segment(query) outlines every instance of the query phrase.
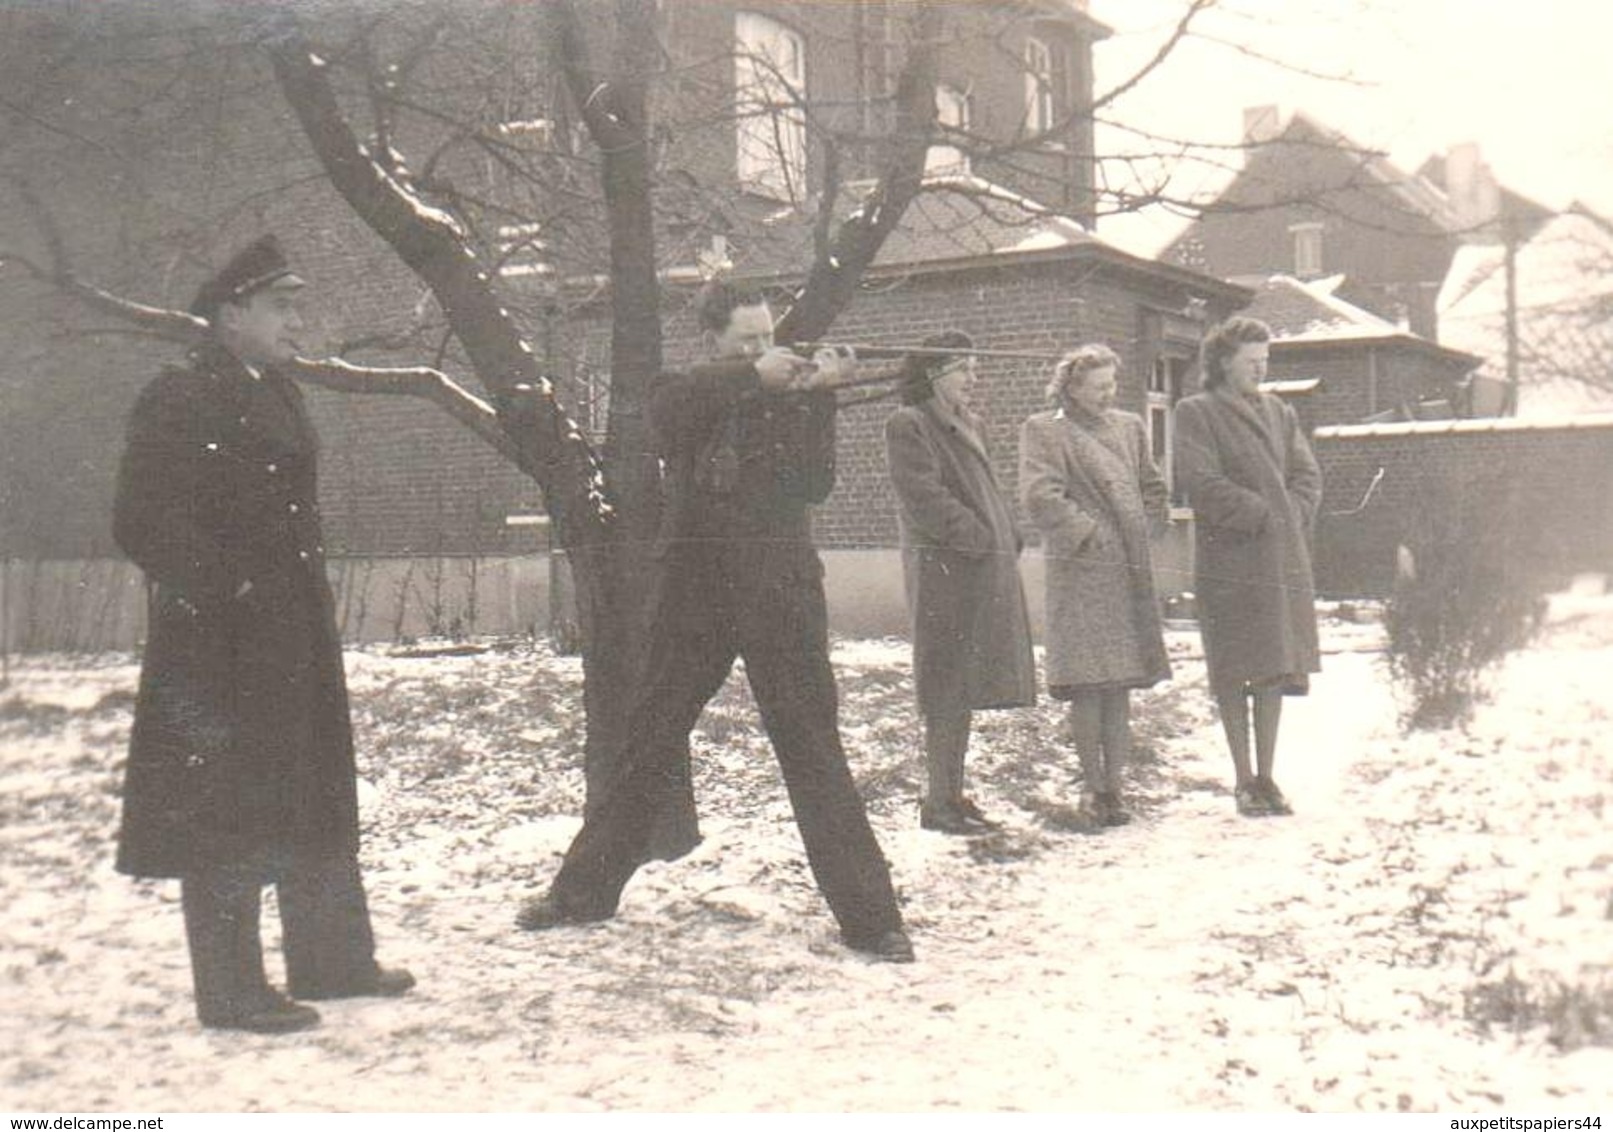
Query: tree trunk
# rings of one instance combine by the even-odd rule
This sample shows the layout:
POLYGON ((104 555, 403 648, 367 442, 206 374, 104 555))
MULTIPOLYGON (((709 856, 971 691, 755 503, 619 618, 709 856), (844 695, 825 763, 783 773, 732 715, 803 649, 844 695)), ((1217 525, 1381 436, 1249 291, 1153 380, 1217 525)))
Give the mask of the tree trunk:
MULTIPOLYGON (((603 83, 589 65, 589 53, 575 9, 568 1, 551 4, 559 56, 572 96, 602 154, 601 178, 608 216, 612 308, 611 399, 604 454, 617 510, 616 536, 591 565, 598 583, 581 612, 585 638, 585 701, 588 717, 585 769, 589 810, 603 797, 628 741, 628 710, 642 688, 655 607, 655 568, 650 556, 660 519, 659 465, 646 414, 647 394, 662 365, 660 290, 657 274, 647 79, 660 66, 652 0, 618 0, 615 10, 616 48, 609 76, 603 83)), ((649 849, 653 857, 675 860, 700 841, 692 788, 668 796, 652 830, 649 849)))
MULTIPOLYGON (((581 19, 571 0, 547 0, 553 43, 572 98, 602 156, 602 184, 609 221, 612 322, 611 406, 602 468, 578 429, 562 412, 455 219, 423 201, 361 147, 342 115, 323 67, 295 26, 270 46, 277 81, 337 190, 432 290, 497 408, 499 422, 513 444, 516 463, 540 482, 559 542, 571 558, 584 637, 585 702, 588 718, 585 770, 590 810, 603 798, 627 743, 628 710, 640 692, 656 600, 654 563, 649 559, 660 519, 659 464, 645 411, 648 390, 662 367, 660 284, 657 277, 648 78, 661 67, 654 0, 615 0, 615 50, 608 78, 593 70, 581 19)), ((922 7, 913 15, 914 46, 898 86, 897 115, 874 196, 862 213, 821 242, 800 299, 779 325, 780 341, 819 337, 855 294, 856 283, 921 187, 925 154, 933 125, 938 14, 922 7)), ((699 839, 692 789, 670 796, 652 832, 651 854, 669 859, 686 853, 699 839)))
MULTIPOLYGON (((596 804, 623 745, 625 705, 632 702, 642 664, 651 596, 647 555, 658 516, 656 472, 642 411, 645 390, 660 366, 660 337, 647 152, 643 143, 645 50, 641 39, 623 37, 622 69, 632 79, 593 106, 616 128, 641 140, 607 146, 604 176, 611 216, 615 322, 611 421, 607 441, 609 480, 578 427, 566 417, 494 289, 492 281, 452 217, 431 207, 370 158, 345 121, 318 57, 294 26, 269 48, 277 80, 336 189, 434 293, 481 380, 494 398, 500 424, 514 445, 515 463, 540 483, 560 546, 569 553, 584 633, 585 702, 589 721, 586 761, 590 803, 596 804)), ((684 853, 697 839, 691 794, 665 821, 653 847, 658 856, 684 853)), ((653 24, 646 19, 638 23, 653 46, 653 24)), ((649 7, 623 0, 624 8, 649 7)))

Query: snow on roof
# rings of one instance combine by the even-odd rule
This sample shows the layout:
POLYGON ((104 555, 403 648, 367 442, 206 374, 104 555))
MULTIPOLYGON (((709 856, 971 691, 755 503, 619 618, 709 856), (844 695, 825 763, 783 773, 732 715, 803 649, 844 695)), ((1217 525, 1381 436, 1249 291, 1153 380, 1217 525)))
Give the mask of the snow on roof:
POLYGON ((995 254, 1040 250, 1068 246, 1073 242, 1067 235, 1057 232, 1040 229, 1011 245, 1007 245, 993 249, 995 254))
POLYGON ((1342 275, 1309 282, 1279 274, 1243 281, 1257 288, 1256 297, 1244 313, 1262 321, 1272 328, 1277 343, 1378 339, 1409 336, 1402 328, 1338 297, 1334 292, 1343 281, 1342 275))
POLYGON ((1386 158, 1359 145, 1341 131, 1302 111, 1294 111, 1283 129, 1283 136, 1299 127, 1306 127, 1333 145, 1360 155, 1360 168, 1376 181, 1399 197, 1404 204, 1449 231, 1455 231, 1459 225, 1446 192, 1421 173, 1406 173, 1386 158))
POLYGON ((1314 430, 1313 436, 1320 438, 1348 438, 1469 433, 1495 433, 1613 428, 1613 411, 1520 418, 1516 417, 1393 422, 1389 423, 1323 426, 1314 430))
MULTIPOLYGON (((881 248, 875 262, 879 266, 905 266, 989 256, 1008 255, 1103 243, 1077 220, 1022 194, 973 174, 937 174, 925 178, 923 191, 913 200, 881 248)), ((813 217, 806 209, 770 210, 761 223, 745 231, 743 255, 735 255, 735 267, 747 274, 797 272, 814 257, 813 217)), ((871 197, 877 183, 871 179, 843 184, 837 210, 844 219, 877 215, 880 205, 871 197)))
MULTIPOLYGON (((1551 416, 1562 411, 1613 408, 1613 399, 1592 387, 1613 380, 1613 232, 1593 216, 1572 211, 1552 218, 1516 251, 1515 263, 1520 414, 1551 416)), ((1439 320, 1441 343, 1485 357, 1482 376, 1505 381, 1508 349, 1507 282, 1501 247, 1490 247, 1460 251, 1440 291, 1439 320)))
POLYGON ((914 200, 882 250, 877 263, 915 262, 977 254, 995 255, 1066 247, 1098 241, 1081 223, 1036 200, 973 174, 944 174, 925 177, 925 191, 914 200))
POLYGON ((1457 249, 1440 289, 1436 302, 1438 310, 1441 314, 1454 306, 1503 267, 1505 250, 1499 245, 1465 244, 1457 249))
POLYGON ((1279 395, 1290 395, 1307 394, 1315 391, 1321 387, 1322 383, 1321 378, 1311 378, 1307 379, 1288 379, 1267 381, 1259 383, 1259 391, 1279 395))
POLYGON ((1099 219, 1095 230, 1101 239, 1124 252, 1147 260, 1161 260, 1192 228, 1194 218, 1160 207, 1104 216, 1099 219))

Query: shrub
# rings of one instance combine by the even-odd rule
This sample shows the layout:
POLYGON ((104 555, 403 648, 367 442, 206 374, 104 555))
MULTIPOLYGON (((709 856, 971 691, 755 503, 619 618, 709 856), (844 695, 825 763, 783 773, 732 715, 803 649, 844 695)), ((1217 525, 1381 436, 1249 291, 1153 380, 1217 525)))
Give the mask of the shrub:
POLYGON ((1402 723, 1409 729, 1442 728, 1464 723, 1487 691, 1485 678, 1497 662, 1532 639, 1543 619, 1545 586, 1537 566, 1539 549, 1513 476, 1499 475, 1458 484, 1453 479, 1423 487, 1398 553, 1395 586, 1385 612, 1390 668, 1402 701, 1402 723))

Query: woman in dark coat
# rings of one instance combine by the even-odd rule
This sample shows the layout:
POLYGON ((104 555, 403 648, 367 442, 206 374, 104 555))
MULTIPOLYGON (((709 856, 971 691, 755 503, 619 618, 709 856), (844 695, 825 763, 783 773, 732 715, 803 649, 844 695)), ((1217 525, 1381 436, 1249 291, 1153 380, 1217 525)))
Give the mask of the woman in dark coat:
POLYGON ((1195 515, 1196 599, 1209 676, 1233 758, 1237 807, 1248 817, 1292 812, 1272 776, 1283 696, 1305 694, 1310 673, 1320 670, 1310 544, 1322 488, 1319 468, 1293 410, 1276 397, 1258 390, 1267 368, 1270 330, 1258 320, 1238 317, 1213 328, 1201 347, 1205 392, 1180 402, 1176 417, 1175 469, 1195 515), (1251 710, 1256 762, 1250 765, 1251 710))
POLYGON ((1151 457, 1145 426, 1139 416, 1113 409, 1119 357, 1104 345, 1088 345, 1067 354, 1059 363, 1047 394, 1056 409, 1030 417, 1021 429, 1020 490, 1025 512, 1043 533, 1046 565, 1046 669, 1050 694, 1069 703, 1071 732, 1081 761, 1084 783, 1082 810, 1092 829, 1130 821, 1121 797, 1123 774, 1131 752, 1129 690, 1153 685, 1170 675, 1160 626, 1150 547, 1151 528, 1162 529, 1168 518, 1168 490, 1151 457))
POLYGON ((905 585, 912 626, 916 696, 924 723, 928 789, 919 811, 922 827, 949 833, 979 833, 993 825, 964 793, 964 765, 973 710, 1022 706, 1035 702, 1034 662, 1026 606, 1016 560, 1022 542, 993 473, 982 419, 972 411, 967 400, 976 376, 971 339, 957 331, 926 339, 925 347, 960 351, 954 355, 908 357, 903 392, 904 405, 886 423, 887 458, 899 502, 905 585))

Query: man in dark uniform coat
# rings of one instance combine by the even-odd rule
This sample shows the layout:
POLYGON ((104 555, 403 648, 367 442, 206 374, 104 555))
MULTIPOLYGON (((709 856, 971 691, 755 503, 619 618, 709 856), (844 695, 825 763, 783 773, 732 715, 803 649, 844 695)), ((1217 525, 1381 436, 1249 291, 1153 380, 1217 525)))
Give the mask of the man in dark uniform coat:
POLYGON ((813 872, 849 947, 888 961, 913 960, 888 872, 849 770, 838 732, 836 688, 829 660, 823 569, 811 542, 808 507, 825 499, 833 485, 834 393, 826 387, 845 377, 846 363, 822 356, 816 365, 772 344, 773 315, 761 296, 712 284, 701 297, 700 319, 714 362, 685 373, 662 373, 650 394, 651 420, 666 467, 668 491, 646 686, 633 709, 625 747, 612 780, 572 844, 549 891, 524 903, 516 922, 529 931, 610 917, 632 872, 647 859, 652 820, 668 791, 680 790, 689 733, 739 656, 745 659, 746 672, 776 753, 813 872))
POLYGON ((265 978, 259 935, 261 887, 277 884, 290 995, 300 999, 403 994, 414 984, 409 972, 379 967, 357 862, 358 828, 354 758, 341 648, 324 561, 316 499, 316 438, 296 387, 276 369, 295 356, 301 323, 295 296, 304 282, 291 272, 273 236, 249 246, 202 288, 191 310, 211 326, 184 368, 170 368, 143 390, 130 419, 115 501, 114 537, 149 579, 149 627, 126 780, 117 869, 138 877, 179 877, 200 1022, 206 1026, 276 1033, 316 1025, 320 1015, 272 989, 265 978))

